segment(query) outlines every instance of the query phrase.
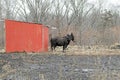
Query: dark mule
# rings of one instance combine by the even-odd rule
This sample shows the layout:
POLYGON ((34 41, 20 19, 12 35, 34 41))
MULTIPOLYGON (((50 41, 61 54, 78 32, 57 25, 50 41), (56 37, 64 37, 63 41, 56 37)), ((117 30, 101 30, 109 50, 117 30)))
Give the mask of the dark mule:
POLYGON ((51 44, 51 49, 52 51, 55 50, 56 46, 63 46, 63 53, 64 51, 67 47, 72 39, 73 42, 74 40, 74 36, 72 32, 71 35, 67 34, 67 35, 63 37, 59 37, 51 38, 50 42, 51 44))

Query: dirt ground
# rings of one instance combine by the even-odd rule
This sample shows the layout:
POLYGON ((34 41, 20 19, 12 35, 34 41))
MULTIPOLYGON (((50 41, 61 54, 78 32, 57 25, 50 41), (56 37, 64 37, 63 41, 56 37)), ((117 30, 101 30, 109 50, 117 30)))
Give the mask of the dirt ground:
POLYGON ((86 50, 81 49, 77 51, 74 51, 69 48, 66 52, 67 53, 63 53, 62 54, 61 49, 57 49, 55 52, 39 53, 12 53, 8 54, 4 53, 0 53, 0 80, 119 80, 120 78, 120 59, 119 50, 88 50, 90 49, 86 50), (101 52, 101 56, 100 54, 101 52))

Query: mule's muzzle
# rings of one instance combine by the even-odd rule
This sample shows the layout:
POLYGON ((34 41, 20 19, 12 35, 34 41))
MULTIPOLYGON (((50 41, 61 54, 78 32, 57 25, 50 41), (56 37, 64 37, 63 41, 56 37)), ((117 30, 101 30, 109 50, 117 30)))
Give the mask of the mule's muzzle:
POLYGON ((75 43, 76 43, 76 41, 72 41, 75 43))

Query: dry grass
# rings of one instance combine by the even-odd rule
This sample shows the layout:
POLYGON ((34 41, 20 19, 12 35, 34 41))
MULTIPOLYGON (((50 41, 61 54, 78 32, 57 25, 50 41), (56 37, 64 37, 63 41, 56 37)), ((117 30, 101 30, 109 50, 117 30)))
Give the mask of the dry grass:
POLYGON ((16 69, 12 69, 11 65, 7 64, 6 64, 2 66, 2 70, 5 72, 1 73, 0 74, 0 79, 1 79, 9 75, 10 74, 12 74, 16 72, 16 69))
POLYGON ((89 47, 87 46, 83 47, 79 46, 68 46, 68 48, 64 54, 62 51, 62 47, 57 47, 55 51, 53 52, 49 51, 48 54, 50 53, 51 54, 60 54, 73 55, 120 55, 120 49, 110 49, 105 47, 101 47, 93 46, 89 49, 89 47))
MULTIPOLYGON (((63 54, 68 55, 120 55, 120 49, 111 49, 106 46, 78 46, 74 45, 76 46, 68 46, 67 50, 66 50, 64 54, 62 51, 62 47, 56 47, 55 51, 51 51, 49 47, 49 51, 47 52, 34 53, 30 52, 32 53, 28 53, 28 56, 29 54, 34 56, 36 54, 42 54, 46 55, 50 54, 54 54, 63 55, 61 54, 65 55, 63 54)), ((5 53, 5 51, 6 50, 2 49, 1 48, 0 53, 5 53)), ((21 54, 21 56, 24 56, 26 54, 21 54)))

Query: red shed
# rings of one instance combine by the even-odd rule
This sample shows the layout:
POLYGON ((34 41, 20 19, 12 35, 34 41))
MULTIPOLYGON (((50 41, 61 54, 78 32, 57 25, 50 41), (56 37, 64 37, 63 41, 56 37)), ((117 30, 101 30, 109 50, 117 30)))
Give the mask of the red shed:
POLYGON ((17 21, 11 20, 5 20, 6 36, 6 52, 25 52, 23 51, 28 52, 43 52, 48 51, 48 27, 45 26, 41 24, 30 23, 17 21))

